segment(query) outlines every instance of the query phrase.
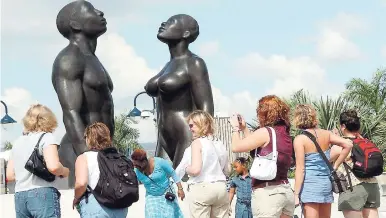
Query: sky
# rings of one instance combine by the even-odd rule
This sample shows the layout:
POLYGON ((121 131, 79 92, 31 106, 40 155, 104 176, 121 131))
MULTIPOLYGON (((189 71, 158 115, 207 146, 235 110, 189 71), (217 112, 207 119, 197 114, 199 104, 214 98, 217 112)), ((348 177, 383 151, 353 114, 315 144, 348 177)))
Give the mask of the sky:
MULTIPOLYGON (((161 22, 176 14, 189 14, 199 22, 200 34, 197 40, 189 48, 206 61, 213 90, 216 115, 226 116, 236 112, 243 114, 248 121, 254 118, 258 99, 269 93, 288 98, 295 90, 304 89, 317 97, 324 95, 336 96, 344 90, 346 82, 352 78, 371 79, 373 72, 385 65, 386 51, 385 0, 364 1, 360 0, 320 1, 245 0, 239 2, 227 0, 140 0, 119 0, 109 1, 95 0, 90 2, 98 9, 104 12, 108 29, 106 33, 99 38, 96 54, 112 78, 115 87, 113 93, 116 114, 127 113, 133 108, 133 97, 142 90, 146 82, 162 68, 169 58, 167 45, 157 40, 156 35, 161 22)), ((21 119, 30 105, 36 103, 47 105, 55 112, 60 124, 55 134, 60 139, 65 132, 61 108, 51 82, 52 66, 55 56, 69 43, 57 30, 55 20, 60 9, 71 1, 63 0, 2 0, 1 8, 1 99, 7 103, 10 116, 17 120, 17 124, 1 125, 1 146, 6 141, 13 141, 21 135, 22 127, 21 119)), ((152 119, 139 121, 135 126, 140 132, 139 142, 156 142, 156 132, 152 119)), ((152 99, 144 94, 138 98, 137 105, 139 109, 152 109, 152 99)), ((4 115, 4 108, 2 108, 0 117, 4 115)))

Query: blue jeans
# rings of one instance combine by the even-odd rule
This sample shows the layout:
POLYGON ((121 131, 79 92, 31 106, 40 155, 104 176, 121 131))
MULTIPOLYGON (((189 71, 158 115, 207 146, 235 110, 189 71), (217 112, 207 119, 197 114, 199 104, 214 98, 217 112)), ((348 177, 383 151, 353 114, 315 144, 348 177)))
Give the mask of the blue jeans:
POLYGON ((98 202, 92 194, 91 193, 88 197, 88 201, 86 204, 86 198, 83 198, 80 202, 77 208, 81 218, 127 218, 128 208, 120 209, 111 209, 99 204, 98 202))
POLYGON ((60 201, 60 195, 61 195, 57 189, 50 187, 41 187, 43 188, 38 188, 20 192, 15 193, 15 202, 16 218, 61 218, 60 201))

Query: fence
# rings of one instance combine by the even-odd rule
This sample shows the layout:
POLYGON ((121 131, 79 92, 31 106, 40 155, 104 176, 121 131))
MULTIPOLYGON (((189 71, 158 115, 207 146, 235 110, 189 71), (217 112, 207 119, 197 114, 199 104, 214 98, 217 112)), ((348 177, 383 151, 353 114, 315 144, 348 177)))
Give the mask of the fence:
POLYGON ((6 174, 6 162, 4 158, 0 158, 0 194, 6 194, 7 192, 6 174))
POLYGON ((247 158, 249 154, 247 153, 233 153, 231 148, 232 132, 232 128, 230 122, 230 117, 215 117, 215 137, 219 138, 225 145, 228 152, 229 160, 232 164, 236 158, 241 157, 245 157, 247 158))

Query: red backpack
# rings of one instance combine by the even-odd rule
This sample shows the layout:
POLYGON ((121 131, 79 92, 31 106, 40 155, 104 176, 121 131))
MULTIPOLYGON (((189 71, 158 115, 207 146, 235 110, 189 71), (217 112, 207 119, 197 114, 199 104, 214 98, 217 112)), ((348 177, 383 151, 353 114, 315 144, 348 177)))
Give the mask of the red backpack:
POLYGON ((355 176, 359 178, 368 178, 377 176, 383 174, 383 166, 384 162, 381 151, 373 142, 367 139, 363 138, 356 138, 352 140, 354 145, 352 151, 351 157, 353 162, 353 167, 352 171, 355 176))

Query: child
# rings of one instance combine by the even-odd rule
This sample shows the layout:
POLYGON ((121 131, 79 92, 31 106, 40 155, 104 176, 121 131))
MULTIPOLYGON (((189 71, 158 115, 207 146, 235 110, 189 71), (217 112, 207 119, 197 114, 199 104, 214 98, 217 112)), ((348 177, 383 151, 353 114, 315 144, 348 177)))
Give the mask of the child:
POLYGON ((252 218, 251 201, 251 194, 252 190, 251 183, 251 178, 249 175, 247 167, 247 160, 243 157, 238 157, 233 164, 233 167, 236 172, 238 176, 233 178, 230 184, 229 197, 230 205, 232 201, 236 190, 237 194, 237 199, 235 213, 235 218, 252 218))

